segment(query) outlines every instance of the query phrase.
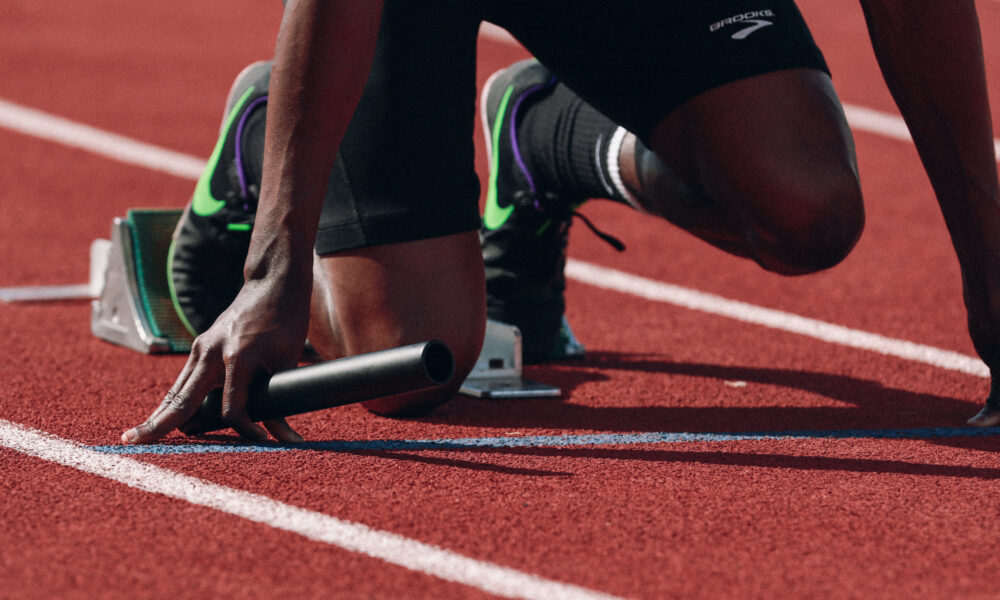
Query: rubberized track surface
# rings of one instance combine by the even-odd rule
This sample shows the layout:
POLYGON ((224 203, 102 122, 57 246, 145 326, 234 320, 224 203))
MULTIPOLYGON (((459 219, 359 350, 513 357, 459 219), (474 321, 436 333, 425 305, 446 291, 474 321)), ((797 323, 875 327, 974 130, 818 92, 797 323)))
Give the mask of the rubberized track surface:
MULTIPOLYGON (((997 597, 999 443, 996 433, 961 429, 985 396, 989 383, 966 335, 956 260, 913 147, 858 109, 895 113, 870 53, 859 9, 854 4, 807 0, 801 6, 827 55, 856 132, 868 212, 867 232, 848 261, 823 275, 784 280, 716 251, 663 223, 608 204, 592 203, 583 210, 630 247, 619 256, 581 228, 571 241, 570 319, 590 351, 585 361, 529 369, 529 377, 564 387, 560 399, 491 403, 459 397, 429 418, 408 421, 378 418, 355 406, 295 418, 294 425, 313 443, 299 449, 245 446, 231 435, 183 438, 131 455, 118 455, 117 435, 155 407, 183 364, 183 357, 147 357, 90 337, 85 302, 0 305, 0 470, 1 476, 0 598, 224 597, 425 598, 528 597, 997 597), (638 276, 610 290, 584 282, 595 265, 638 276), (795 315, 843 328, 841 338, 795 315), (747 322, 759 307, 781 312, 747 322)), ((0 287, 85 282, 88 244, 130 207, 181 207, 190 193, 199 162, 211 149, 230 79, 249 61, 269 57, 280 14, 278 2, 222 0, 160 4, 117 1, 11 2, 0 25, 0 72, 4 73, 0 127, 0 287), (48 114, 172 151, 141 166, 69 144, 71 132, 48 114), (19 109, 42 110, 40 132, 20 132, 33 117, 19 109)), ((979 2, 995 108, 1000 97, 1000 1, 979 2)), ((481 78, 525 54, 504 38, 488 34, 481 43, 481 78)), ((90 145, 99 133, 87 130, 80 139, 90 145)))

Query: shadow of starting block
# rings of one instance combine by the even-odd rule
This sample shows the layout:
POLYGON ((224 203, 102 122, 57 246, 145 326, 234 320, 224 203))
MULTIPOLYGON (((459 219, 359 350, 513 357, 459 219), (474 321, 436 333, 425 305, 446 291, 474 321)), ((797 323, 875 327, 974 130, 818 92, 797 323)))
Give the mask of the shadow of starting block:
MULTIPOLYGON (((130 209, 124 218, 116 218, 112 224, 110 240, 96 240, 91 250, 91 271, 96 274, 97 299, 92 302, 91 331, 100 339, 147 354, 188 353, 194 339, 177 314, 171 299, 167 270, 168 255, 172 235, 182 211, 178 209, 130 209)), ((475 367, 461 387, 461 393, 481 398, 522 398, 558 396, 562 392, 559 388, 524 380, 522 376, 521 335, 517 327, 489 320, 483 349, 475 367)))

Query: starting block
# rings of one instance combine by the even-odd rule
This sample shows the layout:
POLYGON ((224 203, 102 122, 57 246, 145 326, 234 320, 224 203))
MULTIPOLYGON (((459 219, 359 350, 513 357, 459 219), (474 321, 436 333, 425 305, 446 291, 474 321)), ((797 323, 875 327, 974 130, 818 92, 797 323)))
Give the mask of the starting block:
MULTIPOLYGON (((147 354, 188 353, 194 339, 176 313, 170 295, 166 266, 171 238, 182 209, 130 209, 125 216, 113 220, 110 240, 96 240, 91 248, 91 286, 97 298, 92 301, 91 330, 100 339, 147 354)), ((522 375, 521 335, 517 327, 490 320, 487 325, 483 349, 475 367, 461 387, 461 393, 480 398, 523 398, 560 396, 560 388, 523 380, 522 375)))
POLYGON ((193 338, 178 317, 171 301, 166 270, 168 252, 173 231, 182 211, 165 209, 131 209, 124 218, 116 218, 112 224, 110 241, 103 245, 106 250, 106 256, 91 256, 92 270, 95 262, 103 263, 105 270, 97 299, 92 302, 91 329, 94 335, 104 340, 148 354, 175 353, 189 352, 193 338))
POLYGON ((488 319, 482 351, 474 368, 462 385, 461 393, 480 398, 495 398, 499 399, 514 398, 554 397, 562 394, 559 388, 522 379, 522 338, 518 327, 488 319))

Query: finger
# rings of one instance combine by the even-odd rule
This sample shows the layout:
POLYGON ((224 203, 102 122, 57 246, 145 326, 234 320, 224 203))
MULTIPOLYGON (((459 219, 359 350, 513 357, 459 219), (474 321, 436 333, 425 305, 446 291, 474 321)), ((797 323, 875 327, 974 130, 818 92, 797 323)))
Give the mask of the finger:
POLYGON ((160 439, 186 420, 197 408, 199 403, 174 391, 169 391, 157 409, 146 421, 122 434, 122 441, 127 444, 136 444, 149 443, 160 439))
POLYGON ((158 407, 145 422, 125 432, 122 437, 122 442, 130 444, 150 443, 163 437, 191 417, 197 410, 205 396, 215 387, 217 387, 220 376, 212 373, 213 369, 206 362, 198 361, 193 371, 186 369, 158 407))
POLYGON ((180 374, 174 383, 164 400, 150 416, 146 421, 154 421, 160 418, 162 413, 171 409, 173 405, 169 400, 172 393, 174 396, 182 390, 199 362, 199 358, 192 352, 189 356, 180 374))
POLYGON ((300 443, 304 441, 303 437, 291 428, 284 417, 276 419, 267 420, 263 422, 264 427, 269 431, 274 438, 282 442, 289 443, 300 443))
POLYGON ((239 433, 242 437, 256 441, 265 441, 268 437, 266 430, 251 420, 247 412, 246 407, 250 384, 252 380, 253 373, 236 365, 235 361, 227 361, 225 382, 223 391, 221 416, 223 421, 239 433))
POLYGON ((981 411, 967 421, 967 424, 977 427, 992 427, 1000 424, 1000 408, 987 403, 981 411))
MULTIPOLYGON (((192 348, 184 367, 160 405, 143 423, 122 433, 122 441, 128 444, 152 442, 167 434, 176 426, 175 421, 183 416, 184 420, 198 408, 193 399, 203 396, 193 395, 186 391, 187 385, 196 371, 205 372, 205 364, 211 362, 210 354, 204 350, 206 346, 200 337, 194 341, 192 348)), ((201 374, 196 380, 205 376, 201 374)))

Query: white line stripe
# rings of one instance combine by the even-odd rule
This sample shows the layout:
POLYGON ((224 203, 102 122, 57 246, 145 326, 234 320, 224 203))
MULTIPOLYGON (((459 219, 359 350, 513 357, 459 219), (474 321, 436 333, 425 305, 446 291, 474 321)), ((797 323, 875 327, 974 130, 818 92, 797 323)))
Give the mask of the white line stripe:
POLYGON ((967 355, 857 330, 816 320, 777 310, 769 309, 734 300, 624 273, 620 271, 570 259, 567 263, 566 274, 572 279, 595 286, 652 300, 802 335, 823 341, 871 351, 982 377, 989 377, 989 370, 983 362, 967 355))
POLYGON ((412 570, 509 598, 584 600, 613 600, 617 597, 540 577, 472 558, 398 535, 283 503, 267 497, 219 485, 129 458, 95 452, 70 441, 0 419, 0 445, 42 459, 112 480, 140 490, 163 495, 237 516, 275 528, 299 534, 307 538, 380 559, 412 570))
POLYGON ((844 105, 844 113, 852 129, 874 133, 894 139, 912 143, 912 138, 907 126, 901 117, 896 115, 877 111, 873 109, 851 105, 844 105))
MULTIPOLYGON (((830 342, 873 351, 978 376, 989 377, 988 368, 977 359, 962 354, 864 332, 735 301, 577 261, 571 261, 566 270, 569 277, 591 284, 639 296, 796 333, 830 342)), ((62 136, 48 133, 48 118, 63 130, 76 134, 66 142, 118 160, 176 174, 189 179, 197 179, 205 161, 77 124, 33 110, 16 107, 16 111, 5 111, 5 107, 14 106, 0 100, 0 113, 30 115, 34 122, 30 130, 45 130, 45 135, 30 133, 62 144, 62 136), (182 157, 187 167, 180 169, 170 167, 177 157, 182 157), (130 151, 142 152, 142 161, 133 160, 130 151), (89 144, 91 131, 101 143, 89 144)), ((873 131, 901 139, 906 128, 898 117, 865 109, 852 115, 854 119, 864 121, 873 131)), ((0 127, 6 124, 0 118, 0 127)))
MULTIPOLYGON (((913 143, 912 137, 903 119, 897 115, 886 113, 863 107, 851 105, 844 105, 844 111, 851 128, 855 130, 878 134, 890 138, 913 143)), ((994 145, 995 159, 1000 163, 1000 139, 993 139, 994 145)))
POLYGON ((183 178, 198 179, 205 163, 203 159, 166 149, 101 130, 33 109, 20 106, 0 99, 0 126, 28 135, 89 151, 118 161, 172 174, 183 178))
POLYGON ((73 300, 92 299, 96 297, 94 290, 89 284, 72 284, 68 285, 56 285, 0 287, 0 302, 27 302, 73 300))

